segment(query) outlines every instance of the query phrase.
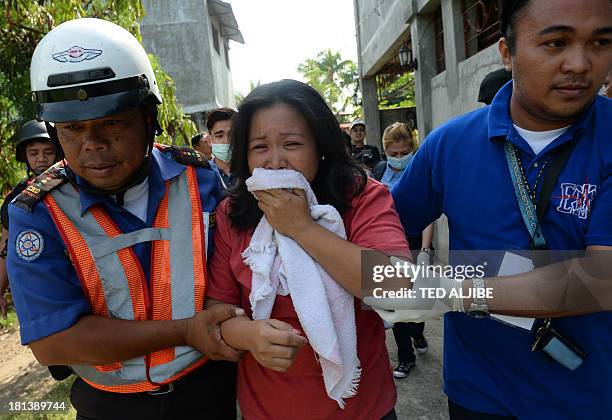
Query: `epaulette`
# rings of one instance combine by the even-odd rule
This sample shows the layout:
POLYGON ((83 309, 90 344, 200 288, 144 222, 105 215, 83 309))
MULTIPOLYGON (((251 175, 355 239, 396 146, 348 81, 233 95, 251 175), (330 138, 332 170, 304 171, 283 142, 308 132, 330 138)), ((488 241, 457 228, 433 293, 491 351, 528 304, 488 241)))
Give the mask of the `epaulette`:
POLYGON ((27 211, 32 212, 33 207, 51 191, 61 185, 69 181, 63 162, 60 161, 32 180, 26 188, 14 199, 13 204, 27 211))
POLYGON ((180 164, 193 166, 204 167, 210 169, 210 165, 206 157, 197 151, 187 146, 177 146, 175 145, 171 146, 155 143, 155 147, 163 154, 180 164))

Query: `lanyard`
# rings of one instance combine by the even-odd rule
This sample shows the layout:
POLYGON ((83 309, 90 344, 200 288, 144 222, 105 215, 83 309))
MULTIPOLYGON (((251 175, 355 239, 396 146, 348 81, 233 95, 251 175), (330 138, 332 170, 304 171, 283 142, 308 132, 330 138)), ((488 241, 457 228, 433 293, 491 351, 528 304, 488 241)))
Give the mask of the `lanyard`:
MULTIPOLYGON (((542 233, 537 214, 535 205, 531 196, 525 174, 520 163, 517 153, 516 148, 513 144, 506 140, 504 144, 504 148, 506 157, 516 196, 520 209, 523 220, 529 232, 533 249, 546 249, 546 241, 542 233)), ((542 173, 544 168, 540 169, 542 173)), ((534 190, 538 187, 535 185, 534 190)))

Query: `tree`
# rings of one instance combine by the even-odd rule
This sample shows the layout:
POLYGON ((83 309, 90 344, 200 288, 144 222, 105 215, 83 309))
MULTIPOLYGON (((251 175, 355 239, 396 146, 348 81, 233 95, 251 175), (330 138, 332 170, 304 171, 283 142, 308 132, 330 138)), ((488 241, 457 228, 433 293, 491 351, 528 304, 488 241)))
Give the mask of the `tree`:
POLYGON ((409 72, 399 75, 395 74, 387 75, 379 75, 378 83, 383 86, 380 92, 379 109, 386 109, 412 107, 416 106, 415 101, 415 80, 413 72, 409 72))
POLYGON ((334 52, 328 49, 318 53, 315 59, 308 59, 298 66, 298 70, 304 77, 307 83, 321 94, 336 116, 340 120, 347 116, 358 114, 360 110, 353 103, 353 96, 358 90, 358 74, 356 64, 350 60, 343 60, 339 52, 334 52), (346 112, 350 105, 353 105, 353 113, 346 112))
MULTIPOLYGON (((246 96, 241 92, 236 92, 235 94, 235 98, 236 106, 239 106, 246 96)), ((249 82, 249 91, 246 95, 261 85, 261 81, 253 82, 255 81, 251 80, 249 82)))
MULTIPOLYGON (((4 192, 24 174, 14 159, 14 145, 12 139, 19 126, 26 121, 34 118, 34 111, 31 100, 29 76, 30 61, 35 48, 42 37, 56 26, 65 21, 83 17, 96 17, 111 21, 125 28, 141 42, 140 27, 139 23, 145 12, 141 0, 5 0, 0 3, 0 31, 2 42, 0 42, 0 192, 4 192)), ((149 55, 164 103, 159 108, 159 116, 160 124, 166 133, 157 140, 168 144, 180 137, 185 145, 196 131, 194 123, 185 116, 174 95, 175 87, 173 80, 163 71, 154 56, 149 55)))

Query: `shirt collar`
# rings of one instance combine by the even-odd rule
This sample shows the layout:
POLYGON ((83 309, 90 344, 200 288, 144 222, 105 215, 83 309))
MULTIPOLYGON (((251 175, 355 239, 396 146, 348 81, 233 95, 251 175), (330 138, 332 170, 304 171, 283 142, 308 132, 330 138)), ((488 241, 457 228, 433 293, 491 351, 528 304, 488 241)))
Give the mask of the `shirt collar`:
MULTIPOLYGON (((511 80, 502 87, 496 95, 489 107, 488 124, 488 136, 490 140, 494 140, 500 137, 506 138, 513 135, 514 131, 513 124, 510 114, 510 101, 512 94, 513 82, 511 80)), ((572 137, 576 134, 578 130, 582 130, 590 120, 593 112, 595 101, 594 101, 581 116, 568 130, 572 137)))
MULTIPOLYGON (((151 195, 154 189, 161 189, 161 195, 163 195, 164 181, 174 178, 185 170, 185 166, 182 165, 173 160, 166 157, 157 149, 153 148, 150 166, 150 171, 148 179, 149 185, 149 194, 151 195)), ((104 204, 111 208, 117 204, 109 196, 99 195, 89 193, 84 190, 80 190, 79 194, 81 202, 81 215, 84 215, 87 210, 94 205, 99 204, 104 204)), ((83 179, 75 174, 76 181, 77 185, 90 185, 83 179)))

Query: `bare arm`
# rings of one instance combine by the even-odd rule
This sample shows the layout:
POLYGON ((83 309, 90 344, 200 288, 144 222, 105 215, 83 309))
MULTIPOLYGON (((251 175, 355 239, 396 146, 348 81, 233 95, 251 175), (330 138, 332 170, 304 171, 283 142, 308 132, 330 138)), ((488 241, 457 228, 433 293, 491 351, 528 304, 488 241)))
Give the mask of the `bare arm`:
POLYGON ((365 249, 342 238, 313 221, 309 226, 299 231, 293 238, 311 257, 318 262, 332 278, 346 289, 353 295, 360 298, 362 294, 361 281, 361 251, 365 249))
POLYGON ((92 315, 84 316, 70 328, 30 343, 30 347, 39 362, 45 365, 55 365, 78 364, 98 365, 127 360, 166 348, 185 345, 193 347, 214 360, 219 359, 237 361, 241 355, 223 342, 220 335, 218 324, 227 319, 244 313, 243 311, 227 305, 220 305, 215 308, 196 313, 193 317, 181 320, 159 321, 131 321, 92 315))
MULTIPOLYGON (((583 258, 578 258, 538 268, 532 271, 516 275, 486 279, 486 288, 493 288, 493 298, 488 300, 490 311, 497 314, 531 317, 558 317, 575 316, 612 310, 612 247, 602 246, 592 246, 587 249, 587 255, 583 258)), ((472 281, 465 281, 462 286, 465 292, 472 287, 472 281)), ((472 301, 466 298, 463 306, 468 308, 472 301)))
POLYGON ((257 197, 259 206, 265 214, 268 221, 275 229, 293 239, 338 283, 354 296, 360 298, 362 294, 361 281, 361 251, 366 249, 343 239, 315 222, 310 215, 309 208, 303 190, 294 190, 293 193, 282 190, 272 190, 268 191, 258 191, 253 194, 257 197))
MULTIPOLYGON (((249 351, 261 365, 278 372, 285 372, 294 361, 298 351, 306 343, 306 339, 290 325, 282 321, 271 319, 254 321, 243 315, 229 319, 221 324, 221 336, 226 343, 235 349, 249 351)), ((211 308, 224 303, 208 298, 206 302, 206 307, 211 308)))

